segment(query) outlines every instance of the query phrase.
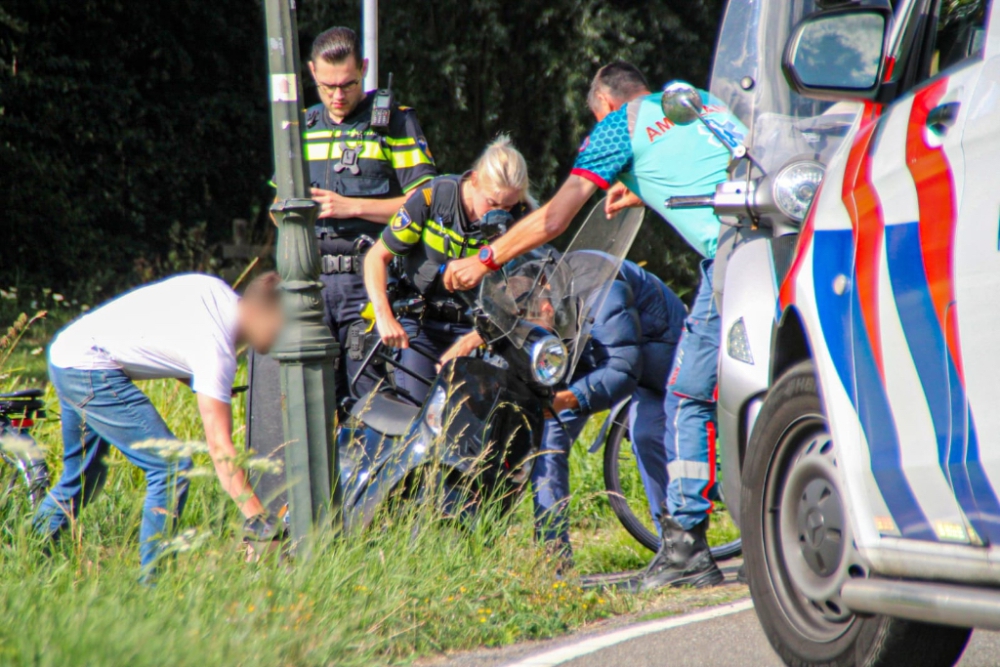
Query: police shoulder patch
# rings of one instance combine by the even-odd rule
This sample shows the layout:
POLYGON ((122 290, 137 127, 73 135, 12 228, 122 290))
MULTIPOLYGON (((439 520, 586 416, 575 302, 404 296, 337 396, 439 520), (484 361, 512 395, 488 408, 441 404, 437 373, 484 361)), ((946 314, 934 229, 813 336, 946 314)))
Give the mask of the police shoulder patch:
POLYGON ((433 196, 433 187, 427 187, 422 190, 423 197, 426 203, 429 207, 431 205, 433 196))
POLYGON ((390 227, 393 232, 399 232, 404 230, 412 224, 412 220, 409 213, 405 207, 402 207, 399 211, 392 219, 390 227))
POLYGON ((309 111, 307 115, 306 122, 307 128, 310 129, 314 127, 318 123, 320 116, 319 110, 314 109, 309 111))
POLYGON ((429 158, 433 160, 433 156, 429 148, 428 142, 425 137, 421 135, 416 138, 416 142, 421 151, 429 158))

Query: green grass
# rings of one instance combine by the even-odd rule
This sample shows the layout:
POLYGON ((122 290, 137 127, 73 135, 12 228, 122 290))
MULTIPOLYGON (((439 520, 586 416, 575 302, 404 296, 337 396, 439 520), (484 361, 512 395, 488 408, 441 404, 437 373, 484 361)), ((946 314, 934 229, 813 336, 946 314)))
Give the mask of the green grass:
MULTIPOLYGON (((43 667, 71 665, 309 666, 407 664, 419 656, 555 636, 610 615, 656 609, 684 594, 676 591, 636 595, 581 590, 572 571, 564 581, 555 577, 555 564, 533 542, 529 496, 509 517, 480 521, 472 533, 459 533, 427 518, 426 509, 378 521, 379 529, 355 538, 320 536, 311 560, 289 563, 270 558, 246 564, 237 534, 242 518, 211 476, 194 477, 175 559, 167 563, 155 588, 138 584, 137 535, 143 485, 141 474, 113 451, 109 477, 103 493, 90 505, 49 557, 31 530, 29 509, 18 487, 8 488, 9 470, 0 487, 0 665, 43 667)), ((602 495, 601 455, 588 455, 585 447, 598 428, 592 423, 571 454, 576 574, 639 568, 652 556, 621 529, 602 495)), ((142 385, 179 439, 200 440, 203 436, 192 393, 175 381, 154 381, 142 385)), ((0 389, 39 383, 31 352, 49 331, 25 336, 26 354, 12 357, 7 368, 21 368, 0 378, 0 389)), ((35 431, 58 475, 60 441, 57 404, 48 390, 49 418, 35 431)), ((243 400, 235 401, 235 424, 244 424, 243 400)), ((208 468, 208 458, 199 454, 195 463, 208 468)))

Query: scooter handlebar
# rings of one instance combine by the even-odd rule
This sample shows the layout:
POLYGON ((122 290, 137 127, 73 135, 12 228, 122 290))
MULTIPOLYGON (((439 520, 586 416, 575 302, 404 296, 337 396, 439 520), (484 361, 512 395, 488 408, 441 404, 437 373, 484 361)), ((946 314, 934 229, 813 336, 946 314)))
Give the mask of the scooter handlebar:
POLYGON ((670 209, 713 208, 715 205, 715 194, 710 195, 690 196, 677 196, 666 199, 665 204, 666 208, 670 209))

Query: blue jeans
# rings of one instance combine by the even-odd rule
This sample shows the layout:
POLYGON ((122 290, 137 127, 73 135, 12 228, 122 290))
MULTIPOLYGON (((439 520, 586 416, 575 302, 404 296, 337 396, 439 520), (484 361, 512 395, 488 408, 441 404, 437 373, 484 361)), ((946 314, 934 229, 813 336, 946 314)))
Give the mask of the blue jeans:
POLYGON ((685 530, 690 530, 706 519, 712 508, 711 498, 716 480, 716 392, 721 322, 713 297, 713 260, 703 260, 701 267, 702 278, 697 294, 680 339, 668 382, 664 405, 666 416, 665 442, 669 480, 666 509, 685 530))
POLYGON ((560 415, 563 427, 554 419, 547 420, 544 428, 541 451, 533 460, 531 479, 533 491, 536 540, 558 544, 565 554, 569 556, 570 548, 568 506, 570 494, 569 471, 569 450, 588 421, 589 415, 575 415, 565 412, 560 415))
POLYGON ((112 445, 119 449, 126 458, 145 472, 147 488, 140 531, 140 563, 147 572, 159 554, 161 540, 167 537, 181 515, 188 490, 188 479, 180 473, 191 468, 191 459, 168 460, 155 450, 135 448, 136 444, 153 439, 171 440, 175 438, 146 395, 120 370, 94 370, 62 369, 49 365, 49 375, 59 397, 64 448, 62 476, 39 507, 34 520, 36 529, 45 536, 57 537, 70 521, 101 489, 108 473, 105 459, 112 445))

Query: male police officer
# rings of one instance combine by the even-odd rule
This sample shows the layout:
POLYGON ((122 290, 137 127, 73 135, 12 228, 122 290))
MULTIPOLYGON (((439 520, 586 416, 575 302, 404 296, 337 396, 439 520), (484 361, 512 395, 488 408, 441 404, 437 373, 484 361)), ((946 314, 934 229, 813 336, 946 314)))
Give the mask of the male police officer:
POLYGON ((737 143, 746 129, 719 101, 702 92, 707 119, 719 132, 712 132, 701 123, 677 126, 663 116, 660 94, 651 94, 643 75, 631 64, 619 62, 603 67, 594 78, 588 101, 599 122, 583 144, 572 172, 553 199, 476 257, 451 262, 443 280, 449 289, 469 289, 504 262, 559 235, 598 188, 606 189, 619 179, 609 198, 609 213, 624 205, 647 204, 663 216, 702 257, 702 279, 677 350, 666 393, 668 471, 670 479, 667 502, 668 516, 661 516, 664 543, 645 574, 644 587, 649 588, 667 584, 704 586, 721 583, 722 576, 709 551, 706 534, 715 469, 714 452, 714 405, 720 325, 712 297, 713 263, 721 225, 711 209, 667 210, 663 202, 670 196, 710 192, 727 177, 730 150, 716 137, 729 135, 737 143))
POLYGON ((341 361, 337 378, 338 393, 346 396, 347 379, 355 374, 361 364, 360 335, 365 328, 359 309, 368 301, 362 276, 363 252, 379 237, 384 226, 405 202, 407 193, 436 175, 434 162, 413 109, 392 105, 387 123, 372 122, 376 95, 364 90, 362 83, 368 64, 361 54, 360 42, 354 31, 344 27, 334 27, 320 34, 313 42, 309 66, 322 102, 307 110, 303 152, 308 163, 313 199, 321 205, 317 230, 321 255, 325 321, 341 345, 341 361), (356 331, 353 351, 350 333, 352 324, 356 331))

